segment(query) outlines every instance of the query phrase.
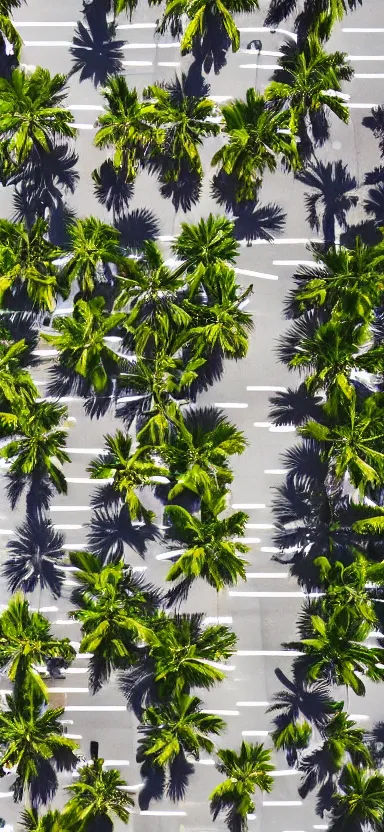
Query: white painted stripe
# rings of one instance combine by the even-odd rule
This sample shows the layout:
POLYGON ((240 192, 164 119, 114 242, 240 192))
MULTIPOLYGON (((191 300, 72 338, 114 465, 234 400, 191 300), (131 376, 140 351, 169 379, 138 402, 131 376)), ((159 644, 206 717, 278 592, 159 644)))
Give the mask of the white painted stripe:
POLYGON ((224 716, 237 716, 241 713, 237 710, 215 709, 202 709, 201 712, 207 714, 219 715, 224 716))
POLYGON ((350 109, 370 109, 374 108, 378 106, 378 103, 350 103, 346 102, 346 106, 350 109))
POLYGON ((328 825, 324 824, 315 824, 317 825, 313 825, 313 829, 320 830, 324 830, 328 829, 328 825))
POLYGON ((284 769, 282 770, 276 770, 273 772, 271 772, 271 776, 276 777, 285 777, 296 776, 300 776, 300 772, 296 769, 284 769))
POLYGON ((287 424, 289 425, 273 425, 269 428, 269 432, 277 433, 278 432, 284 433, 295 432, 296 430, 296 426, 291 424, 287 424))
POLYGON ((78 623, 74 620, 70 619, 56 619, 54 623, 60 626, 63 626, 74 625, 78 623))
POLYGON ((138 22, 138 23, 121 24, 117 25, 116 29, 118 30, 151 29, 155 29, 157 24, 155 23, 151 23, 147 22, 143 23, 138 22))
POLYGON ((276 801, 272 801, 264 800, 262 804, 263 806, 267 807, 271 807, 302 806, 302 801, 298 800, 276 801))
POLYGON ((94 130, 96 129, 94 125, 93 124, 83 123, 73 123, 72 125, 75 129, 82 130, 94 130))
POLYGON ((56 349, 36 349, 32 351, 32 354, 39 357, 52 357, 58 355, 58 350, 56 349))
POLYGON ((291 260, 285 259, 287 260, 273 260, 273 265, 280 266, 297 266, 304 265, 311 266, 315 265, 314 261, 312 260, 307 260, 303 259, 297 260, 291 260))
MULTIPOLYGON (((90 506, 63 506, 51 505, 49 508, 50 511, 59 512, 67 512, 71 511, 72 512, 88 511, 92 510, 90 506)), ((78 526, 75 527, 78 528, 78 526)))
POLYGON ((199 759, 201 760, 193 761, 200 765, 207 765, 211 766, 215 765, 215 761, 210 759, 199 759))
POLYGON ((236 509, 240 510, 265 509, 267 505, 259 503, 232 503, 232 508, 236 510, 236 509))
POLYGON ((350 60, 359 61, 384 61, 384 55, 361 55, 357 56, 353 55, 348 55, 348 59, 350 60))
POLYGON ((260 272, 237 268, 235 270, 236 274, 242 275, 244 276, 262 278, 260 279, 274 280, 274 281, 278 280, 278 275, 268 273, 264 273, 260 272))
POLYGON ((148 66, 152 66, 154 62, 150 61, 130 60, 126 60, 122 61, 123 66, 135 66, 139 67, 148 66))
POLYGON ((254 427, 261 428, 269 429, 272 425, 272 423, 271 422, 267 422, 257 421, 259 422, 254 422, 253 425, 254 427))
MULTIPOLYGON (((303 245, 307 246, 311 242, 316 242, 321 243, 325 241, 319 238, 287 238, 283 239, 279 238, 273 238, 272 240, 268 240, 258 239, 252 241, 252 246, 263 245, 303 245)), ((247 245, 247 241, 244 241, 244 245, 247 245)), ((212 95, 210 98, 213 99, 212 95)))
MULTIPOLYGON (((86 104, 67 104, 68 109, 72 111, 83 111, 102 112, 106 109, 100 105, 86 104)), ((73 307, 65 309, 60 309, 55 313, 52 314, 59 316, 64 313, 73 312, 73 307)))
POLYGON ((268 736, 270 732, 267 730, 244 730, 241 732, 243 737, 268 737, 268 736))
POLYGON ((220 408, 220 407, 224 408, 239 409, 244 409, 248 408, 248 404, 247 403, 225 402, 214 402, 214 406, 220 408))
POLYGON ((235 704, 239 707, 268 707, 270 703, 267 701, 239 701, 235 704))
POLYGON ((287 572, 276 573, 264 572, 247 572, 246 575, 247 579, 273 579, 271 580, 278 579, 283 579, 285 580, 289 578, 289 573, 287 572))
POLYGON ((383 79, 384 77, 384 73, 355 73, 354 78, 355 79, 383 79))
POLYGON ((251 524, 246 524, 246 528, 263 529, 272 529, 276 527, 272 524, 264 523, 257 523, 250 525, 251 524))
POLYGON ((180 62, 161 62, 159 61, 157 65, 160 67, 178 67, 180 66, 180 62))
POLYGON ((265 547, 261 547, 261 551, 268 553, 277 553, 281 550, 277 547, 271 546, 263 546, 265 547))
MULTIPOLYGON (((65 707, 65 712, 126 712, 127 710, 126 706, 122 705, 71 705, 65 707)), ((56 688, 55 690, 60 690, 56 688)))
POLYGON ((230 597, 238 597, 261 598, 294 598, 315 597, 319 596, 315 593, 305 593, 302 591, 289 591, 285 592, 281 591, 240 591, 230 590, 228 593, 230 597))
MULTIPOLYGON (((265 32, 271 34, 271 27, 239 27, 239 32, 248 33, 260 33, 265 32)), ((275 33, 289 37, 297 43, 297 35, 293 32, 279 28, 274 29, 275 33)))
POLYGON ((143 816, 170 816, 185 817, 188 813, 184 811, 174 810, 160 811, 162 810, 140 810, 139 814, 143 816))
POLYGON ((117 767, 125 766, 129 766, 130 764, 129 760, 121 759, 122 760, 116 759, 105 759, 104 762, 103 767, 110 766, 119 766, 117 767))
MULTIPOLYGON (((64 531, 71 530, 78 530, 84 527, 80 524, 54 524, 53 527, 56 530, 60 530, 64 531)), ((65 546, 62 548, 74 548, 74 547, 67 545, 69 546, 65 546)))
POLYGON ((294 657, 302 655, 302 652, 294 650, 238 650, 235 655, 246 657, 253 656, 258 657, 267 656, 280 657, 285 656, 290 657, 294 657))
POLYGON ((349 717, 354 720, 357 721, 357 720, 366 721, 370 720, 370 716, 369 715, 361 714, 349 714, 349 717))
POLYGON ((278 475, 285 475, 286 473, 286 469, 265 469, 264 472, 265 474, 278 475))
POLYGON ((237 538, 233 538, 233 542, 237 542, 247 544, 245 545, 252 544, 257 544, 260 542, 260 538, 256 537, 235 537, 237 538))
POLYGON ((280 66, 276 64, 264 64, 253 63, 249 64, 240 64, 239 67, 241 69, 255 69, 276 70, 280 69, 280 66))
POLYGON ((246 386, 246 390, 250 392, 287 392, 287 388, 282 386, 274 385, 256 385, 252 386, 246 386))
POLYGON ((161 561, 166 560, 174 557, 182 555, 186 550, 184 547, 183 549, 175 550, 170 550, 166 552, 158 554, 155 559, 161 561))
POLYGON ((0 529, 0 535, 8 536, 13 535, 16 533, 12 530, 6 529, 0 529))
POLYGON ((91 485, 99 484, 112 483, 114 478, 96 479, 98 480, 88 477, 67 477, 66 479, 67 483, 72 484, 93 484, 91 485))

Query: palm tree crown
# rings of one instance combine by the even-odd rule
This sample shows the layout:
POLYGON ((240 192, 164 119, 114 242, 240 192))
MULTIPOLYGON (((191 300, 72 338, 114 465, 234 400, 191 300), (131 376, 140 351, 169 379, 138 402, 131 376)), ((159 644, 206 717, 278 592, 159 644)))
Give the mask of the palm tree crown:
POLYGON ((76 130, 70 125, 75 121, 72 113, 61 106, 66 97, 66 76, 61 74, 51 76, 48 70, 38 67, 31 74, 19 68, 13 70, 10 79, 0 78, 0 135, 6 142, 7 151, 18 166, 27 160, 33 148, 48 152, 52 147, 53 140, 58 136, 72 137, 76 136, 76 130))
POLYGON ((229 826, 237 821, 235 828, 242 832, 248 828, 247 821, 247 815, 254 812, 254 792, 256 788, 268 793, 272 790, 273 780, 271 773, 275 767, 270 763, 271 751, 264 749, 263 744, 253 744, 243 741, 239 752, 229 749, 220 749, 217 753, 218 761, 215 765, 221 774, 225 775, 227 779, 214 789, 210 796, 211 810, 214 821, 222 810, 227 812, 227 821, 229 826))
POLYGON ((113 830, 113 818, 116 816, 123 824, 127 824, 129 820, 129 807, 133 806, 134 802, 124 789, 127 785, 117 769, 108 769, 103 768, 104 761, 101 757, 93 760, 91 764, 81 767, 78 780, 66 788, 71 796, 65 806, 62 816, 64 828, 81 832, 91 832, 95 829, 113 830))

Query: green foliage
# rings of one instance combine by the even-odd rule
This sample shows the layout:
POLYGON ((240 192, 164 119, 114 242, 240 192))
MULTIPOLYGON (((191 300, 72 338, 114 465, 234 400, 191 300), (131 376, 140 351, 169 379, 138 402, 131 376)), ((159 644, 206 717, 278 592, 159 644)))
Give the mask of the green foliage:
POLYGON ((338 791, 333 795, 334 807, 328 829, 332 832, 343 832, 347 829, 364 829, 368 826, 374 832, 381 832, 384 820, 384 776, 380 773, 358 768, 349 763, 343 770, 338 791))
POLYGON ((105 310, 105 302, 103 297, 94 297, 88 302, 81 300, 76 302, 72 316, 55 317, 53 327, 60 333, 56 335, 48 335, 43 333, 43 339, 54 346, 60 352, 59 361, 63 366, 85 378, 94 389, 96 393, 102 393, 107 386, 111 375, 118 372, 119 359, 115 352, 104 341, 110 332, 123 323, 125 319, 124 313, 107 314, 105 310))
POLYGON ((129 808, 134 805, 134 801, 125 790, 127 785, 117 769, 103 769, 104 760, 101 758, 93 760, 91 764, 81 767, 78 780, 65 788, 71 796, 64 808, 62 815, 63 828, 69 832, 92 832, 96 829, 113 829, 113 821, 115 816, 124 824, 128 824, 130 815, 129 808))
POLYGON ((68 226, 69 242, 69 258, 62 270, 63 275, 69 283, 77 281, 81 292, 85 297, 91 295, 97 284, 105 282, 110 264, 119 264, 122 259, 120 248, 120 234, 118 230, 95 217, 91 216, 74 222, 68 226))
POLYGON ((48 70, 38 67, 31 74, 19 68, 12 70, 10 80, 0 77, 0 137, 6 144, 6 150, 13 162, 18 166, 27 161, 33 149, 49 152, 52 148, 53 142, 58 137, 75 137, 76 131, 72 126, 74 118, 70 111, 61 106, 66 97, 66 76, 61 74, 51 76, 48 70))
POLYGON ((4 219, 0 219, 0 301, 1 305, 10 300, 12 293, 21 287, 25 288, 26 293, 31 302, 37 309, 53 311, 55 307, 57 295, 67 296, 67 288, 53 262, 63 253, 47 239, 48 223, 39 217, 30 228, 25 223, 13 223, 4 219))
POLYGON ((273 786, 273 778, 270 773, 274 771, 274 767, 271 763, 271 751, 264 749, 263 744, 253 744, 243 741, 239 753, 229 749, 220 749, 217 753, 218 760, 216 764, 217 770, 227 778, 211 792, 210 799, 211 811, 214 821, 220 812, 227 811, 227 823, 237 821, 236 827, 243 832, 248 828, 247 816, 255 811, 254 793, 257 788, 264 792, 271 793, 273 786))
POLYGON ((16 697, 27 696, 29 691, 41 696, 48 702, 48 692, 45 684, 36 666, 45 665, 47 658, 60 657, 66 662, 70 662, 77 656, 68 638, 58 639, 53 637, 48 620, 39 612, 32 612, 26 599, 21 594, 17 594, 9 602, 7 607, 0 616, 0 665, 2 669, 6 669, 8 677, 14 686, 16 697))
POLYGON ((234 175, 237 182, 237 199, 241 200, 254 199, 255 188, 260 187, 265 170, 273 172, 277 169, 278 157, 294 170, 300 169, 301 164, 294 135, 290 132, 290 110, 280 110, 268 106, 265 98, 257 93, 253 87, 247 90, 245 100, 236 100, 221 107, 225 123, 223 129, 229 139, 212 157, 212 165, 221 165, 221 170, 230 175, 234 175))
POLYGON ((204 749, 209 755, 214 750, 214 744, 208 735, 212 734, 216 736, 224 730, 226 726, 224 721, 219 717, 202 711, 203 702, 199 698, 177 690, 169 703, 147 708, 144 713, 140 730, 144 736, 139 742, 138 755, 144 757, 150 761, 152 765, 163 768, 168 767, 181 755, 192 755, 195 760, 200 759, 200 751, 204 749))
POLYGON ((181 50, 182 54, 190 52, 199 38, 203 38, 206 33, 218 28, 221 33, 226 33, 232 44, 232 51, 238 51, 240 44, 240 35, 232 15, 244 12, 252 12, 259 7, 258 0, 215 0, 211 2, 204 0, 168 0, 159 28, 160 33, 164 32, 168 26, 176 26, 184 15, 189 18, 189 22, 184 32, 181 44, 181 50))

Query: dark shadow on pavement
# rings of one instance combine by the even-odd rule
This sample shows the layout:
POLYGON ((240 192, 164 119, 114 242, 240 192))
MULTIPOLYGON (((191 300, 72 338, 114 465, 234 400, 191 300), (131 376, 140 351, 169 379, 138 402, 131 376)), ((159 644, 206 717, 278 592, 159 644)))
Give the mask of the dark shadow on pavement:
POLYGON ((90 79, 96 88, 99 84, 105 84, 108 78, 123 71, 123 60, 124 54, 122 50, 123 42, 115 40, 116 26, 114 22, 107 23, 106 13, 101 4, 91 3, 87 5, 83 3, 83 11, 87 25, 79 21, 76 28, 70 53, 73 58, 73 67, 69 75, 79 73, 80 82, 90 79))
POLYGON ((91 517, 87 539, 91 550, 106 562, 120 559, 123 555, 125 546, 134 549, 140 556, 144 558, 148 543, 159 539, 159 530, 154 525, 133 525, 129 515, 128 507, 120 502, 112 505, 102 506, 95 509, 91 517))
POLYGON ((153 240, 160 234, 160 225, 159 221, 153 212, 145 208, 141 208, 133 210, 122 218, 118 218, 115 224, 116 228, 120 231, 122 239, 122 244, 128 248, 138 252, 142 249, 143 243, 147 240, 153 240))
POLYGON ((340 160, 336 162, 326 163, 316 161, 309 164, 307 169, 296 174, 296 178, 305 185, 311 188, 311 192, 305 194, 305 202, 307 210, 307 220, 311 228, 322 233, 326 243, 334 244, 336 232, 336 221, 343 230, 347 230, 347 214, 351 208, 356 206, 358 202, 358 196, 356 192, 358 185, 356 178, 349 173, 346 165, 340 160))
POLYGON ((112 211, 115 224, 118 218, 123 217, 133 196, 134 188, 134 183, 126 181, 126 176, 124 170, 117 170, 113 165, 112 160, 108 159, 102 163, 99 169, 93 171, 92 176, 95 194, 100 203, 106 207, 107 211, 112 211))

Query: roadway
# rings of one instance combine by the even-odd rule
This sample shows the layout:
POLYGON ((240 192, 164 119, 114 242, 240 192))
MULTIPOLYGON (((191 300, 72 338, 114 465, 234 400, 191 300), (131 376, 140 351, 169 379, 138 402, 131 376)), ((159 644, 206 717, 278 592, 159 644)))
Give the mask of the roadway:
MULTIPOLYGON (((292 658, 281 650, 281 642, 293 638, 303 595, 284 567, 273 561, 273 519, 269 510, 274 488, 284 477, 281 455, 295 440, 294 432, 270 431, 268 399, 272 392, 295 382, 285 367, 276 363, 275 342, 287 327, 281 311, 295 265, 310 258, 305 241, 319 236, 307 224, 304 202, 305 186, 280 172, 265 176, 259 204, 277 203, 284 219, 282 233, 269 245, 255 238, 249 247, 243 239, 238 262, 240 282, 255 284, 248 308, 255 317, 255 330, 246 360, 227 364, 223 379, 201 397, 199 403, 218 403, 246 434, 250 446, 242 457, 234 461, 233 505, 248 507, 247 539, 251 547, 248 582, 219 597, 203 584, 193 589, 184 610, 204 612, 208 619, 231 623, 239 637, 239 652, 232 661, 227 681, 204 696, 206 708, 223 713, 229 727, 219 744, 238 747, 242 736, 271 745, 268 733, 272 725, 265 709, 280 686, 274 672, 277 666, 288 674, 292 658)), ((327 163, 341 159, 362 186, 365 173, 380 163, 377 142, 361 121, 373 105, 382 102, 384 10, 380 12, 378 0, 364 0, 364 8, 346 17, 331 37, 330 48, 347 52, 357 74, 347 90, 351 97, 351 122, 347 127, 333 119, 331 139, 317 155, 327 163)), ((113 681, 93 698, 87 693, 87 660, 79 657, 64 679, 48 683, 67 695, 67 732, 77 736, 83 753, 88 755, 90 739, 98 739, 102 756, 118 765, 131 786, 140 784, 140 773, 135 761, 137 727, 113 681)), ((90 501, 94 485, 87 480, 86 466, 103 444, 103 435, 114 430, 119 423, 111 417, 86 422, 81 402, 71 399, 67 404, 72 421, 68 439, 72 460, 66 471, 69 479, 68 496, 54 498, 50 513, 55 526, 65 533, 67 547, 85 547, 91 514, 90 501)), ((21 60, 28 65, 42 64, 52 72, 70 72, 74 63, 70 51, 78 21, 84 20, 80 0, 70 0, 65 4, 52 4, 44 0, 32 0, 15 12, 15 20, 25 43, 21 60)), ((176 73, 189 71, 191 57, 181 58, 176 44, 169 34, 154 39, 154 23, 160 11, 141 1, 130 25, 124 16, 119 17, 116 38, 121 44, 120 55, 129 83, 140 91, 151 82, 171 80, 176 73)), ((240 17, 241 49, 235 56, 230 51, 219 75, 209 72, 210 95, 218 102, 242 96, 249 85, 264 90, 275 65, 285 35, 262 31, 267 2, 263 0, 261 12, 240 17), (252 38, 262 39, 262 52, 258 59, 245 47, 252 38)), ((105 209, 94 197, 91 172, 104 158, 93 146, 94 122, 102 105, 100 90, 90 79, 80 81, 78 72, 68 79, 68 105, 74 114, 79 132, 76 142, 80 179, 74 195, 67 200, 79 217, 92 214, 108 219, 105 209)), ((133 832, 205 832, 225 829, 223 820, 211 823, 207 796, 219 779, 210 759, 202 759, 191 779, 186 801, 178 806, 165 800, 150 805, 151 815, 135 812, 130 821, 133 832)), ((211 212, 222 213, 210 192, 210 160, 222 139, 208 139, 202 153, 206 174, 199 203, 185 214, 161 197, 156 179, 142 172, 136 181, 129 211, 150 210, 148 225, 161 244, 166 257, 171 257, 170 242, 184 220, 194 222, 211 212)), ((274 755, 277 771, 272 795, 258 796, 256 816, 250 820, 250 832, 309 832, 327 827, 315 814, 313 797, 302 802, 297 795, 298 774, 287 767, 284 755, 274 755)), ((79 625, 68 620, 72 576, 69 569, 63 597, 54 602, 47 593, 41 601, 56 633, 80 642, 79 625)), ((169 566, 156 556, 164 551, 161 541, 151 546, 144 561, 135 550, 126 551, 127 560, 155 583, 161 583, 169 566)), ((378 688, 369 684, 365 700, 350 695, 350 710, 365 728, 382 717, 378 688)), ((23 519, 23 506, 11 513, 3 489, 0 512, 0 553, 4 560, 6 542, 23 519)), ((9 823, 17 824, 17 812, 2 780, 1 813, 9 823)), ((47 355, 33 374, 44 396, 51 358, 47 355)), ((2 216, 12 215, 12 189, 1 189, 0 208, 2 216)), ((347 215, 350 225, 364 220, 362 202, 367 192, 361 186, 359 205, 347 215)), ((0 601, 6 603, 5 583, 0 581, 0 601)), ((65 797, 61 787, 54 804, 61 806, 65 797)), ((292 21, 286 21, 280 28, 292 32, 292 21)), ((70 775, 60 778, 63 786, 71 780, 70 775)), ((1 680, 2 690, 9 687, 6 679, 1 680)))

